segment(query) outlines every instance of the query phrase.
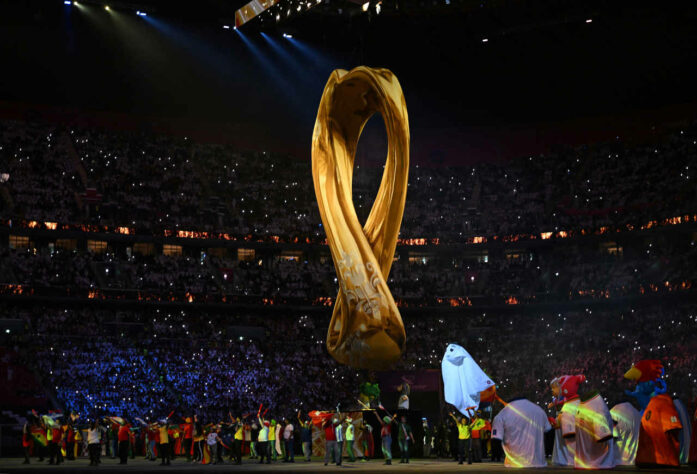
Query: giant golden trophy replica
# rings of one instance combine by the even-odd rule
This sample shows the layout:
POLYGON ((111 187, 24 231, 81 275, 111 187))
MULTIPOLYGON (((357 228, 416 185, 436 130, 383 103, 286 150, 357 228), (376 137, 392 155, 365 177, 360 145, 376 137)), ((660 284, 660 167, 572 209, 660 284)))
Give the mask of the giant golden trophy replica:
POLYGON ((409 160, 409 134, 407 110, 402 90, 397 78, 388 70, 358 67, 348 72, 342 69, 332 72, 322 95, 312 139, 312 166, 314 186, 321 216, 340 285, 327 336, 327 350, 336 360, 352 367, 374 369, 386 368, 399 359, 405 348, 405 329, 400 315, 386 282, 393 260, 406 198, 409 160), (364 125, 376 111, 383 116, 388 138, 387 159, 379 190, 364 227, 360 225, 352 200, 352 180, 354 159, 358 141, 364 125))

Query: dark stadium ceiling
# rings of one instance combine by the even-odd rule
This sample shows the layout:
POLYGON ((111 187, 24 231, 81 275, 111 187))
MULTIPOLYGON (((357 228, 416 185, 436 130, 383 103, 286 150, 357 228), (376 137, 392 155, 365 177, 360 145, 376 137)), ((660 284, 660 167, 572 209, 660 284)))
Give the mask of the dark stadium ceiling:
MULTIPOLYGON (((233 32, 223 27, 233 25, 235 12, 246 0, 77 0, 81 7, 59 0, 5 0, 0 18, 0 54, 8 74, 0 75, 0 101, 92 109, 160 117, 176 117, 193 122, 233 123, 263 140, 306 150, 319 97, 330 70, 364 65, 387 68, 397 74, 406 94, 414 134, 425 148, 458 154, 464 143, 479 143, 471 154, 482 157, 486 148, 498 157, 500 144, 514 143, 519 129, 533 130, 521 140, 537 143, 539 126, 583 119, 594 125, 601 119, 610 117, 613 130, 621 117, 632 123, 640 112, 648 123, 659 108, 680 106, 693 111, 697 96, 697 2, 606 0, 391 0, 374 1, 337 0, 285 0, 233 32), (273 110, 274 127, 257 127, 269 120, 268 110, 273 110), (101 7, 108 5, 125 15, 109 15, 101 7), (303 43, 311 54, 310 59, 292 43, 303 43), (137 20, 136 10, 147 11, 149 18, 137 20), (282 55, 273 49, 281 43, 282 55)), ((562 142, 563 132, 552 131, 562 142)))
MULTIPOLYGON (((360 31, 372 26, 389 27, 391 22, 399 22, 403 28, 412 28, 416 35, 425 28, 459 26, 463 33, 473 30, 491 35, 512 35, 590 19, 604 21, 612 28, 611 21, 619 16, 630 17, 638 24, 674 14, 693 19, 697 18, 694 2, 672 2, 604 0, 396 0, 279 0, 277 4, 247 24, 244 28, 265 30, 290 29, 308 36, 327 33, 341 26, 339 32, 343 33, 360 31)), ((144 11, 173 19, 220 25, 233 22, 235 12, 250 0, 198 0, 192 1, 170 0, 83 0, 79 3, 98 5, 108 5, 112 8, 144 11)), ((14 0, 10 2, 39 10, 52 3, 60 4, 63 0, 14 0)))
MULTIPOLYGON (((424 37, 423 48, 428 48, 430 35, 451 39, 453 43, 492 41, 497 38, 542 42, 562 40, 566 43, 583 42, 587 40, 583 34, 577 34, 576 28, 589 21, 593 23, 595 37, 613 37, 665 27, 667 32, 682 25, 671 25, 672 20, 697 27, 697 2, 673 1, 669 2, 612 0, 527 0, 279 0, 276 4, 241 27, 250 32, 259 31, 287 33, 314 40, 322 40, 328 48, 336 44, 362 48, 368 39, 373 44, 398 39, 403 35, 424 37)), ((147 11, 150 15, 216 28, 234 24, 235 12, 250 0, 197 0, 193 1, 171 0, 78 0, 83 4, 108 5, 113 9, 147 11)), ((26 10, 34 10, 37 16, 54 6, 62 4, 64 0, 9 0, 8 6, 14 5, 26 10)), ((684 48, 688 45, 682 40, 676 48, 684 48)), ((694 33, 686 41, 694 39, 694 33)))

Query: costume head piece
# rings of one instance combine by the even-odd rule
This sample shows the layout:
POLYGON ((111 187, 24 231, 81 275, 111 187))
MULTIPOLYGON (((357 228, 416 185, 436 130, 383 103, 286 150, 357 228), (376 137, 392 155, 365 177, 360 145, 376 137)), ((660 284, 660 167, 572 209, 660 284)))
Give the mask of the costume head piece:
POLYGON ((385 423, 389 423, 391 422, 391 418, 389 416, 385 416, 384 415, 383 420, 385 423))
POLYGON ((624 378, 634 381, 638 383, 650 381, 655 381, 661 378, 664 372, 664 368, 660 360, 641 360, 633 365, 624 375, 624 378))
POLYGON ((636 382, 636 386, 634 391, 625 390, 625 394, 636 399, 642 414, 648 405, 652 397, 656 395, 666 393, 667 387, 665 380, 662 378, 664 374, 664 368, 660 360, 641 360, 633 365, 624 375, 625 378, 636 382))
POLYGON ((575 397, 578 396, 578 391, 581 383, 585 382, 586 378, 583 374, 576 375, 564 375, 557 377, 550 382, 550 386, 559 388, 559 392, 558 401, 566 401, 575 397))

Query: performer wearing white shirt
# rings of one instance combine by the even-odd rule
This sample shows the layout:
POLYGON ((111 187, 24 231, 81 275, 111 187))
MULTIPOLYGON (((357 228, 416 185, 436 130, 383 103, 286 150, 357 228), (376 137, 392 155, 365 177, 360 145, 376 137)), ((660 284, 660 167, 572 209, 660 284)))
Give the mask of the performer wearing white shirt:
POLYGON ((575 416, 580 400, 578 397, 563 404, 557 420, 558 425, 555 431, 555 441, 553 451, 552 461, 554 465, 570 466, 574 465, 575 448, 576 444, 575 416))
POLYGON ((615 452, 615 445, 613 435, 613 421, 606 403, 597 391, 593 391, 588 394, 582 396, 576 414, 576 448, 574 460, 574 467, 578 469, 610 469, 616 466, 615 452))
POLYGON ((551 430, 551 426, 544 411, 540 407, 526 399, 521 398, 509 402, 493 420, 492 429, 492 437, 501 440, 506 455, 505 462, 505 467, 546 467, 544 447, 544 432, 551 430))
POLYGON ((634 465, 636 457, 638 446, 641 421, 641 415, 637 409, 629 402, 623 402, 614 406, 610 411, 611 416, 615 424, 614 433, 616 448, 616 465, 634 465))

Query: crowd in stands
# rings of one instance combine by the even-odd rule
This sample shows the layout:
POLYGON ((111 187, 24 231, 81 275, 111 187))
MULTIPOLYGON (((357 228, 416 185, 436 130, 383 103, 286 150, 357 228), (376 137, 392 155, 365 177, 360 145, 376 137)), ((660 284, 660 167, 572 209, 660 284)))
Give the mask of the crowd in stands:
MULTIPOLYGON (((175 407, 196 412, 210 420, 222 417, 230 410, 236 413, 252 411, 262 402, 280 414, 293 414, 299 409, 329 409, 340 402, 345 407, 354 406, 359 383, 370 379, 371 374, 340 365, 327 354, 324 343, 329 315, 286 314, 261 316, 252 312, 236 314, 157 309, 136 310, 17 305, 5 308, 28 323, 28 332, 17 340, 29 365, 35 366, 62 406, 83 413, 151 417, 175 407), (261 337, 238 336, 233 325, 256 325, 264 330, 261 337)), ((693 336, 697 326, 697 307, 688 302, 667 307, 663 305, 596 310, 588 308, 561 312, 546 311, 491 314, 404 317, 408 348, 394 369, 405 370, 439 369, 446 344, 453 342, 463 345, 498 386, 502 398, 524 395, 545 407, 550 400, 549 381, 560 374, 585 373, 589 388, 597 388, 608 400, 617 401, 632 384, 622 377, 635 361, 658 358, 664 362, 670 392, 689 400, 697 394, 697 342, 693 336)), ((429 411, 435 407, 417 407, 429 411)))
POLYGON ((73 221, 80 213, 77 192, 83 188, 79 182, 79 176, 74 164, 69 160, 64 151, 65 145, 55 127, 25 122, 0 121, 0 173, 9 173, 10 180, 4 185, 0 185, 0 211, 4 217, 17 216, 32 220, 73 221))
MULTIPOLYGON (((550 250, 520 249, 509 252, 471 258, 444 256, 437 253, 415 257, 403 256, 394 262, 387 282, 395 297, 412 302, 429 297, 492 297, 498 302, 512 297, 522 301, 543 297, 547 302, 643 295, 648 293, 690 290, 697 278, 695 265, 685 264, 696 260, 697 252, 691 235, 669 236, 612 248, 561 246, 550 250)), ((145 290, 170 295, 241 295, 267 298, 286 297, 307 301, 336 297, 338 286, 334 267, 330 255, 285 258, 277 253, 261 254, 249 260, 203 255, 127 255, 123 252, 94 253, 86 251, 55 249, 0 249, 0 283, 40 288, 145 290)))
MULTIPOLYGON (((2 217, 81 224, 86 222, 117 226, 134 226, 141 234, 167 229, 221 231, 240 238, 249 236, 322 241, 324 237, 314 195, 309 158, 298 159, 261 152, 242 152, 223 145, 195 143, 187 139, 71 127, 67 128, 4 120, 0 124, 0 162, 10 175, 2 193, 2 217)), ((697 164, 697 125, 675 129, 674 133, 653 144, 629 144, 618 138, 614 143, 560 149, 548 154, 521 158, 504 163, 486 163, 458 168, 411 167, 401 238, 437 238, 442 242, 462 242, 471 237, 640 225, 652 220, 697 211, 697 196, 691 175, 697 164)), ((366 218, 380 179, 380 169, 356 166, 353 188, 355 205, 359 218, 366 218)))
MULTIPOLYGON (((438 297, 495 297, 516 302, 575 300, 579 305, 558 310, 521 304, 504 311, 458 311, 404 316, 408 344, 397 370, 437 369, 447 343, 461 343, 499 386, 502 398, 524 395, 544 406, 551 398, 548 381, 562 373, 585 373, 588 383, 616 402, 630 384, 621 377, 635 360, 654 357, 664 362, 670 390, 687 399, 695 397, 697 308, 686 298, 672 298, 670 304, 621 302, 620 297, 691 289, 696 276, 694 236, 690 231, 614 238, 549 246, 487 247, 468 256, 431 248, 421 253, 400 250, 387 282, 398 303, 438 297), (607 300, 608 305, 583 307, 583 298, 607 300)), ((25 320, 28 328, 23 335, 11 336, 12 350, 36 371, 61 408, 92 414, 152 418, 177 407, 215 421, 229 412, 254 411, 261 402, 279 414, 354 405, 358 385, 373 375, 337 364, 327 353, 324 343, 331 308, 306 314, 290 307, 285 313, 202 307, 184 310, 165 305, 113 305, 28 301, 3 302, 0 313, 25 320), (241 335, 236 327, 260 328, 264 337, 241 335)), ((20 220, 132 227, 138 235, 162 238, 165 229, 225 232, 236 238, 277 236, 279 241, 321 243, 325 237, 316 207, 309 160, 235 150, 223 145, 202 144, 183 139, 6 121, 0 123, 0 172, 11 175, 0 187, 0 219, 7 227, 20 220)), ((549 154, 461 168, 412 167, 401 237, 437 239, 442 243, 462 243, 472 237, 643 225, 650 220, 697 213, 697 194, 691 173, 697 165, 697 126, 692 124, 653 144, 614 143, 557 150, 549 154)), ((272 245, 247 259, 199 249, 166 254, 158 249, 139 253, 125 244, 100 250, 41 245, 4 246, 0 248, 0 281, 3 285, 88 290, 98 289, 316 299, 336 296, 338 284, 330 255, 316 250, 290 258, 272 245)), ((353 188, 358 217, 366 218, 380 179, 379 169, 356 166, 353 188)))

